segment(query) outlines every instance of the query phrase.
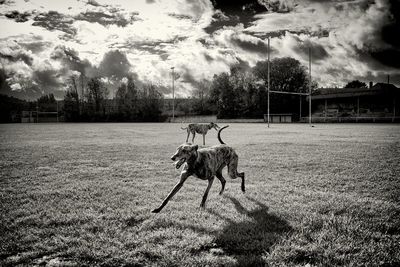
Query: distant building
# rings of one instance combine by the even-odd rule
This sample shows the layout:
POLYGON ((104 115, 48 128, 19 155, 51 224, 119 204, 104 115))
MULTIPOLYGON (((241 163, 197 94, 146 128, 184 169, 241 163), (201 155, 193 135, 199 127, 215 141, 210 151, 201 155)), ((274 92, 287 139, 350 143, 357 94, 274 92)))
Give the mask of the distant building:
POLYGON ((371 82, 369 88, 323 88, 319 89, 312 94, 312 118, 313 122, 400 122, 400 117, 399 113, 400 105, 400 89, 392 84, 382 83, 378 83, 372 86, 371 82))

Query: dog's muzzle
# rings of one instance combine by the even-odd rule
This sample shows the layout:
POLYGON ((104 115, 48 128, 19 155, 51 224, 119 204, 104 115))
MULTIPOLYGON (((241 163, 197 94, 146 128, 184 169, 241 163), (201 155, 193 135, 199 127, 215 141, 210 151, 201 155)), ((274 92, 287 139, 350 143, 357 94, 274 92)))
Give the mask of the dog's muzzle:
POLYGON ((183 158, 175 162, 176 168, 177 169, 179 169, 186 160, 187 159, 183 158))

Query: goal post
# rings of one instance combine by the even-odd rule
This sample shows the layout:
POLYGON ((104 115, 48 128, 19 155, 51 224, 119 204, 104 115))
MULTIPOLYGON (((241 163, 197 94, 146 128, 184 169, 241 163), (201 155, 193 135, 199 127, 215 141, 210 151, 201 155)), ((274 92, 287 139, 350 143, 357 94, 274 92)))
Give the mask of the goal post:
POLYGON ((291 92, 281 91, 271 90, 270 85, 270 38, 268 35, 268 49, 267 60, 268 58, 267 65, 267 115, 268 129, 270 125, 270 93, 280 94, 293 95, 299 95, 300 97, 300 119, 301 117, 301 96, 305 96, 308 97, 309 105, 309 124, 311 127, 312 119, 312 95, 311 64, 311 58, 312 54, 311 49, 311 45, 309 48, 309 69, 308 67, 309 73, 309 92, 307 93, 295 92, 291 92))

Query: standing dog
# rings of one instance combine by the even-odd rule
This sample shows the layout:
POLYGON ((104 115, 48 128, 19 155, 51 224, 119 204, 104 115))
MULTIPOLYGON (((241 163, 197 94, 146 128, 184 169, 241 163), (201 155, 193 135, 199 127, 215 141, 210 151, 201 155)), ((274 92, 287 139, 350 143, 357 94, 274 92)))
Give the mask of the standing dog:
POLYGON ((190 124, 185 128, 183 128, 181 127, 182 130, 187 130, 187 136, 186 143, 187 143, 191 132, 192 134, 192 143, 194 143, 194 141, 196 133, 204 135, 203 136, 203 145, 205 145, 205 136, 210 129, 213 128, 217 131, 219 128, 220 127, 216 124, 212 122, 208 124, 190 124))
POLYGON ((216 176, 220 180, 222 187, 219 194, 222 194, 224 190, 226 181, 222 175, 222 169, 227 165, 230 178, 234 179, 241 176, 241 190, 245 193, 245 176, 244 172, 239 173, 237 170, 238 162, 238 156, 234 150, 234 149, 224 143, 221 139, 220 134, 222 130, 229 126, 225 126, 218 131, 218 139, 221 144, 207 148, 198 149, 198 145, 184 144, 180 145, 175 153, 171 158, 175 163, 177 170, 184 164, 185 164, 180 176, 180 181, 175 186, 159 207, 151 211, 158 214, 168 202, 181 188, 188 177, 192 175, 203 180, 208 180, 208 186, 203 196, 200 207, 204 207, 210 189, 216 176))

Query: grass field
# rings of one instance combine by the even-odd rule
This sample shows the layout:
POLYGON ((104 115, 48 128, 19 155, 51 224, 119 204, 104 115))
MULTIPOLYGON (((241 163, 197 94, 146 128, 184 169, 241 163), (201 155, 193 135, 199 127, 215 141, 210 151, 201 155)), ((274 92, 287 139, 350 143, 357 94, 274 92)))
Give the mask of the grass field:
MULTIPOLYGON (((216 180, 209 194, 206 210, 199 207, 207 182, 190 177, 181 190, 160 214, 151 214, 151 209, 156 208, 178 180, 179 171, 175 169, 170 158, 177 146, 185 140, 187 134, 180 129, 181 124, 14 124, 0 126, 0 226, 0 266, 33 265, 64 266, 263 266, 326 266, 334 265, 357 266, 400 266, 400 125, 366 124, 318 124, 313 128, 304 124, 274 125, 268 130, 265 124, 233 124, 221 134, 224 141, 234 147, 239 155, 239 171, 246 172, 246 194, 240 192, 240 180, 228 179, 225 194, 219 197, 220 183, 216 180)), ((207 137, 208 144, 217 144, 216 132, 212 131, 207 137)), ((201 137, 197 137, 196 143, 201 144, 201 137)))

